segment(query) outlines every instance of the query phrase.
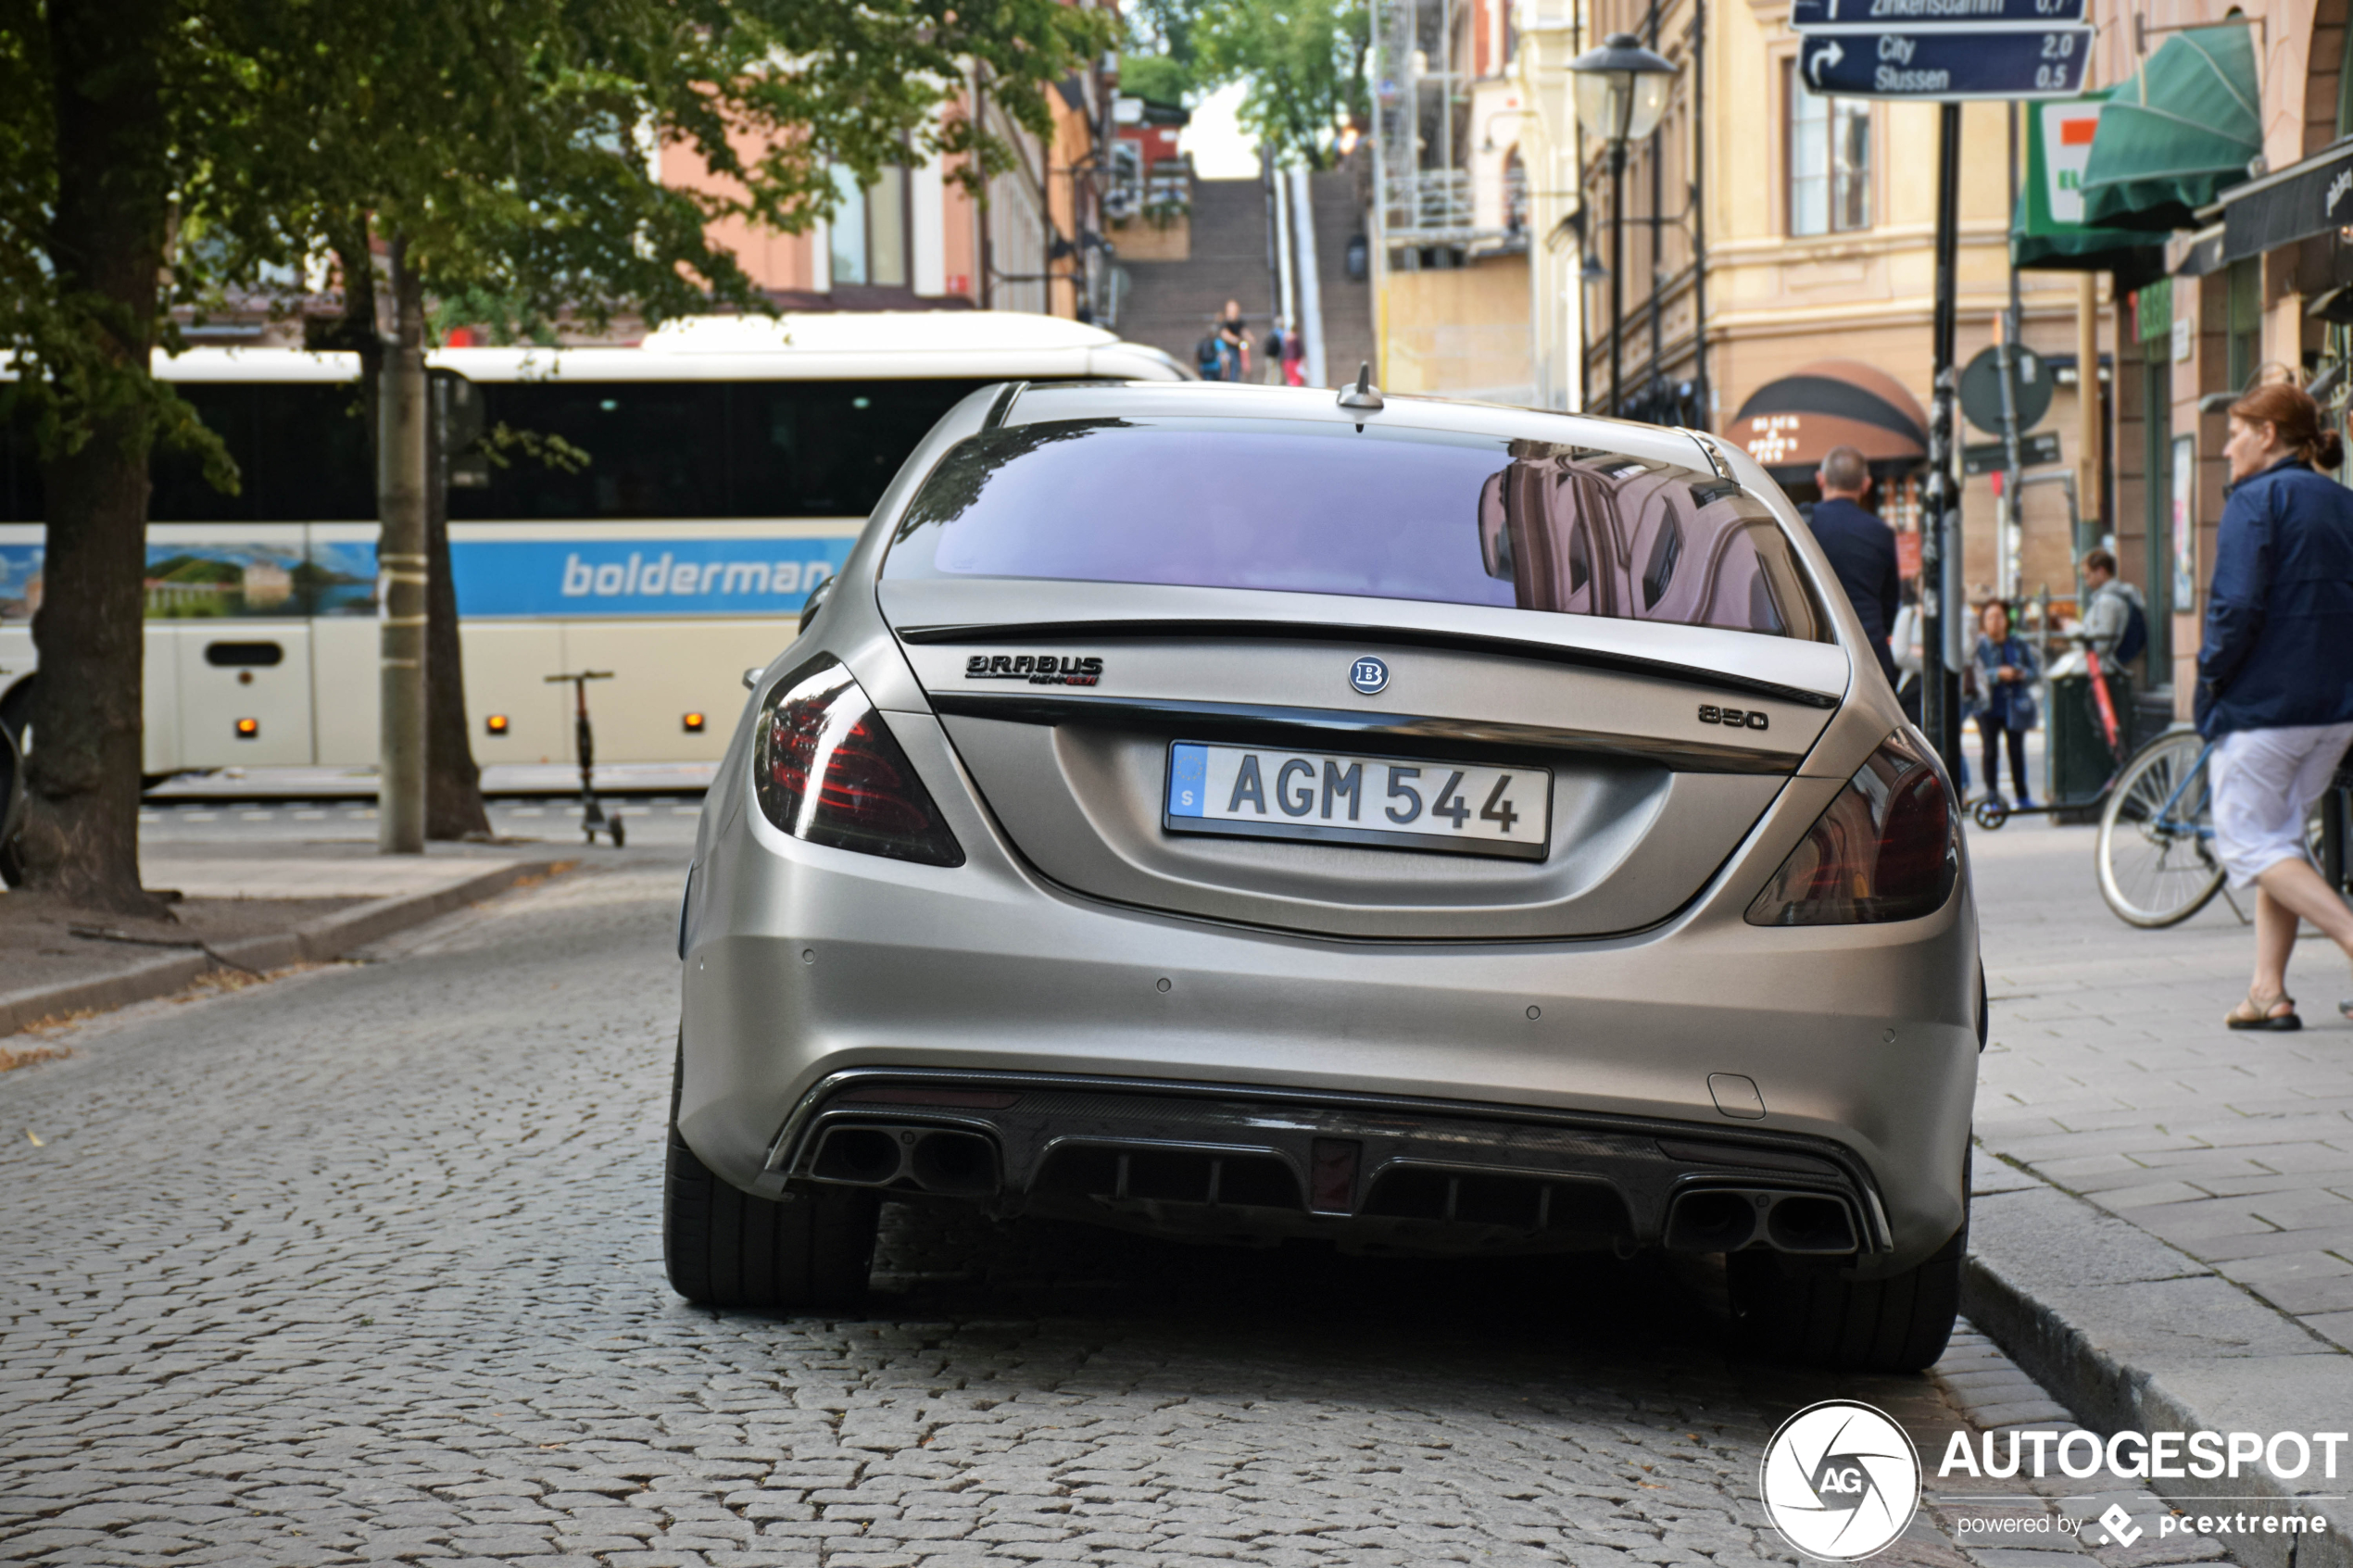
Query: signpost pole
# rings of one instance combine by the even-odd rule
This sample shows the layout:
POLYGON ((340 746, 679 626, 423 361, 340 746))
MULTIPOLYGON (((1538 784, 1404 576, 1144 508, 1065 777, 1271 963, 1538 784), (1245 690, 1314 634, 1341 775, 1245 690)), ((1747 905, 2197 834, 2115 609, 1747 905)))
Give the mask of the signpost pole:
MULTIPOLYGON (((2006 598, 2023 594, 2020 489, 2022 478, 2015 372, 2017 346, 2023 325, 2019 274, 2014 265, 2007 268, 2008 302, 2000 336, 1999 361, 2005 458, 2001 502, 1997 511, 1998 534, 1996 592, 2006 598)), ((2006 211, 2015 213, 2018 206, 2018 151, 2019 105, 2007 105, 2008 138, 2008 202, 2006 211)))
POLYGON ((1957 102, 1941 104, 1934 265, 1933 388, 1927 484, 1922 523, 1920 607, 1923 624, 1922 728, 1954 776, 1958 778, 1958 681, 1945 658, 1950 617, 1948 552, 1957 554, 1957 495, 1954 494, 1957 379, 1955 361, 1956 279, 1961 107, 1957 102))

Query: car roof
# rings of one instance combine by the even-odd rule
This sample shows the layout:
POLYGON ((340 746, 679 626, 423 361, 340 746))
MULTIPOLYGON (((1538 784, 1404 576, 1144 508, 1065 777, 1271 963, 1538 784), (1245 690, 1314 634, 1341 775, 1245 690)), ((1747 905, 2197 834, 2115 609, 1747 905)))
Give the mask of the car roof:
POLYGON ((1127 382, 1026 386, 999 413, 998 423, 1013 425, 1115 415, 1301 421, 1423 430, 1592 448, 1707 472, 1719 468, 1711 450, 1687 431, 1591 415, 1561 413, 1473 401, 1416 395, 1383 394, 1383 407, 1375 410, 1341 408, 1335 391, 1209 382, 1162 383, 1127 382))

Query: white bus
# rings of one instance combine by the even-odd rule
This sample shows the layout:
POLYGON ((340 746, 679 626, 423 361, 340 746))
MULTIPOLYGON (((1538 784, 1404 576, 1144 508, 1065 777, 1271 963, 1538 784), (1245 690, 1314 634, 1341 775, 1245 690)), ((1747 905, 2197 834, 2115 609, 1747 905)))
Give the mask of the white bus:
MULTIPOLYGON (((635 347, 441 349, 428 361, 473 383, 489 426, 516 433, 497 461, 467 456, 452 462, 449 524, 473 752, 482 765, 574 761, 569 691, 543 677, 589 668, 614 672, 593 689, 598 762, 714 761, 724 750, 745 670, 772 659, 812 588, 834 571, 903 458, 946 409, 975 388, 1000 380, 1181 379, 1189 373, 1164 353, 1066 320, 1005 312, 945 311, 697 319, 663 328, 635 347), (557 437, 585 462, 547 461, 557 437)), ((358 406, 356 356, 260 348, 195 349, 157 364, 227 445, 244 475, 239 495, 215 492, 187 456, 159 452, 154 463, 145 590, 145 772, 291 766, 372 767, 378 746, 375 489, 358 406)), ((44 546, 39 474, 23 421, 0 419, 0 721, 20 728, 35 670, 30 621, 40 602, 44 546)))

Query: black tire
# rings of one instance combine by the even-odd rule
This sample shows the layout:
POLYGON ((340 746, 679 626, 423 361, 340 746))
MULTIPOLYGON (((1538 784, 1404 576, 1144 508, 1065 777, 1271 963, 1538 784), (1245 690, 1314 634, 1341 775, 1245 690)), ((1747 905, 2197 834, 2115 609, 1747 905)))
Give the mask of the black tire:
POLYGON ((16 840, 22 822, 25 800, 22 759, 13 732, 0 724, 0 884, 12 888, 21 884, 23 871, 16 840))
POLYGON ((1849 1372, 1909 1373, 1931 1367, 1944 1353, 1958 1312, 1961 1271, 1969 1229, 1967 1220, 1936 1254, 1906 1273, 1876 1282, 1843 1279, 1839 1266, 1758 1249, 1739 1251, 1727 1258, 1728 1286, 1736 1321, 1752 1348, 1770 1358, 1849 1372))
POLYGON ((669 1282, 680 1296, 700 1307, 789 1311, 855 1308, 864 1298, 878 1229, 879 1198, 872 1189, 817 1185, 796 1189, 782 1202, 745 1194, 710 1172, 676 1131, 678 1081, 674 1076, 664 1189, 664 1254, 669 1282))

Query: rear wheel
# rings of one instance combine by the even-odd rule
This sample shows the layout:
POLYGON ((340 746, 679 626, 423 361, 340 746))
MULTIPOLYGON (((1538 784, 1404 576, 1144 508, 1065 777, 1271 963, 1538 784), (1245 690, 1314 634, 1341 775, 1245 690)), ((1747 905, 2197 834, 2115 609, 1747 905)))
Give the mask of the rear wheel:
POLYGON ((2201 738, 2187 733, 2164 737, 2143 748, 2119 776, 2101 814, 2096 848, 2097 879, 2103 897, 2120 919, 2138 927, 2159 928, 2183 922, 2203 908, 2221 889, 2225 874, 2201 828, 2211 827, 2210 783, 2201 738))
POLYGON ((1752 1347, 1768 1357, 1848 1372, 1915 1372, 1933 1364, 1944 1352, 1958 1312, 1961 1263, 1967 1248, 1967 1218, 1952 1238, 1931 1258, 1905 1273, 1882 1280, 1862 1281, 1841 1278, 1841 1265, 1752 1248, 1727 1258, 1728 1285, 1735 1319, 1752 1347))
POLYGON ((783 1202, 744 1194, 706 1168, 676 1131, 679 1078, 674 1074, 664 1190, 664 1253, 669 1281, 679 1295, 698 1306, 789 1311, 855 1307, 864 1297, 878 1228, 879 1199, 871 1189, 819 1186, 794 1191, 783 1202))

